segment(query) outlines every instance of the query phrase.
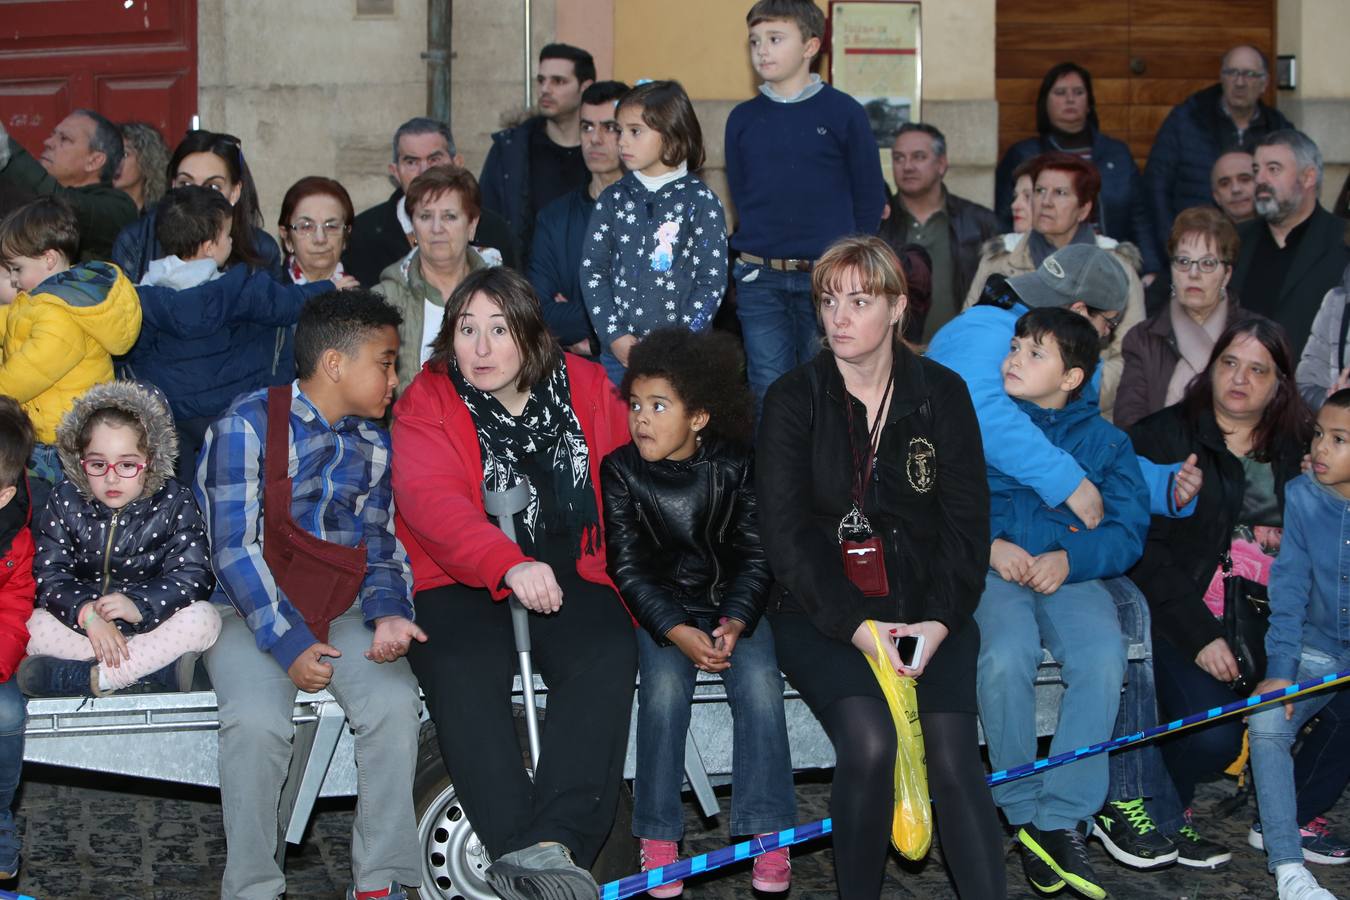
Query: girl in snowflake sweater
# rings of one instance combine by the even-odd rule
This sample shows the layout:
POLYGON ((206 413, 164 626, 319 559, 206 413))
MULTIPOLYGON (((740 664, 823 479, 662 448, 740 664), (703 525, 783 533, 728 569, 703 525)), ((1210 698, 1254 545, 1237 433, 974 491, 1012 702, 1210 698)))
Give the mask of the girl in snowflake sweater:
POLYGON ((621 381, 630 351, 640 338, 660 326, 681 325, 698 332, 710 328, 727 284, 727 248, 724 211, 714 192, 690 173, 703 165, 704 151, 701 130, 690 99, 677 81, 654 81, 639 85, 619 99, 616 117, 620 128, 619 149, 628 173, 600 195, 589 223, 590 234, 583 252, 581 275, 586 308, 603 347, 601 361, 616 384, 621 381))

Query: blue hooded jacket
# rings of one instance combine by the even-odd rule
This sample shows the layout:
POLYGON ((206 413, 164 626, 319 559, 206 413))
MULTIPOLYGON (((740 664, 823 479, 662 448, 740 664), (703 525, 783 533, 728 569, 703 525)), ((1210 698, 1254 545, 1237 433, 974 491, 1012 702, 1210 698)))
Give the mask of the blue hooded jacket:
POLYGON ((227 270, 221 277, 181 290, 160 286, 142 285, 137 288, 141 302, 143 321, 139 339, 121 363, 121 375, 154 384, 165 392, 176 420, 219 416, 236 396, 273 384, 287 382, 294 363, 279 358, 284 347, 278 339, 279 331, 295 324, 306 297, 335 289, 329 280, 301 286, 280 283, 266 272, 251 272, 241 263, 227 270))
MULTIPOLYGON (((967 384, 979 421, 987 464, 1034 490, 1049 507, 1059 507, 1072 494, 1087 473, 1071 453, 1056 447, 1004 390, 1000 367, 1014 335, 1016 320, 1030 308, 1019 302, 1011 310, 988 304, 974 305, 942 327, 930 343, 925 356, 957 372, 967 384)), ((1195 511, 1195 499, 1179 512, 1172 505, 1172 479, 1180 464, 1158 465, 1141 457, 1140 464, 1149 494, 1149 509, 1159 515, 1186 517, 1195 511)), ((1085 387, 1081 399, 1096 408, 1101 370, 1099 366, 1089 384, 1085 387)))
POLYGON ((1003 538, 1033 555, 1058 550, 1066 551, 1070 567, 1067 583, 1122 576, 1140 558, 1150 521, 1142 472, 1128 436, 1101 418, 1096 402, 1080 397, 1060 409, 1046 409, 1020 399, 1013 402, 1054 446, 1073 457, 1102 495, 1106 515, 1097 528, 1090 530, 1063 504, 1053 507, 1044 503, 1035 491, 993 467, 987 467, 991 494, 991 539, 1003 538))

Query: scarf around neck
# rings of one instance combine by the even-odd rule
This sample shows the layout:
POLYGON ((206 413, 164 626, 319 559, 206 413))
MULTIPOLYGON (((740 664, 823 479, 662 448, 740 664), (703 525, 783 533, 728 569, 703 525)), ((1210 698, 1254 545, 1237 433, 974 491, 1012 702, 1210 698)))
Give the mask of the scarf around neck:
POLYGON ((590 473, 590 452, 573 406, 565 363, 561 358, 540 384, 533 386, 522 413, 515 417, 494 397, 468 383, 452 356, 447 370, 475 425, 482 455, 484 487, 489 491, 505 491, 526 479, 520 468, 523 457, 538 454, 553 471, 551 499, 541 504, 537 485, 529 484, 530 500, 522 519, 533 543, 542 512, 546 531, 561 531, 577 537, 572 556, 594 553, 599 545, 599 516, 590 473))
POLYGON ((1170 301, 1168 313, 1179 359, 1169 381, 1166 393, 1165 405, 1171 405, 1179 401, 1193 378, 1205 369, 1214 346, 1226 326, 1228 318, 1228 302, 1223 299, 1203 325, 1195 322, 1174 296, 1170 301))
MULTIPOLYGON (((1034 267, 1039 268, 1046 258, 1059 249, 1038 231, 1033 229, 1029 234, 1029 249, 1034 267)), ((1079 225, 1068 244, 1086 244, 1095 246, 1096 236, 1092 228, 1086 221, 1079 225)))

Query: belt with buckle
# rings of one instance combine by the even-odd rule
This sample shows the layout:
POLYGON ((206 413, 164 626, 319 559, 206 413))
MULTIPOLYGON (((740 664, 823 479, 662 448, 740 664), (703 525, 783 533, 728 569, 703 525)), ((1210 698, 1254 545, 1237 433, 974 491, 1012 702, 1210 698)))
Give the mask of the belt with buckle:
POLYGON ((753 265, 766 266, 780 271, 810 272, 814 265, 814 260, 796 259, 780 259, 759 257, 742 251, 739 255, 740 260, 753 265))

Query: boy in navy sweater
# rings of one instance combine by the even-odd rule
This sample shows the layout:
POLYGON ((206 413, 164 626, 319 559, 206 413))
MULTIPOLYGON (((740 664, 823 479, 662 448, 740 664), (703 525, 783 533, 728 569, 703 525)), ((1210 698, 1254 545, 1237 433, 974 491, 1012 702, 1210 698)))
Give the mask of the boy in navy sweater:
MULTIPOLYGON (((1035 679, 1044 645, 1061 664, 1066 688, 1050 753, 1054 754, 1109 739, 1117 716, 1125 665, 1125 647, 1113 599, 1101 580, 1123 574, 1140 556, 1150 521, 1143 478, 1129 438, 1102 418, 1093 399, 1081 396, 1099 357, 1099 335, 1086 318, 1066 309, 1042 306, 1019 317, 1003 368, 1004 390, 1057 447, 1072 456, 1106 499, 1106 517, 1091 531, 1066 505, 1048 507, 1034 490, 990 466, 992 547, 986 588, 975 614, 982 638, 977 675, 978 702, 992 766, 1002 770, 1036 758, 1035 679)), ((1017 833, 1029 880, 1041 891, 1054 891, 1065 885, 1098 900, 1106 895, 1089 864, 1084 842, 1088 820, 1104 803, 1108 788, 1108 760, 1100 756, 993 788, 994 798, 1017 833)))
POLYGON ((809 68, 820 50, 825 28, 824 14, 811 0, 758 0, 747 15, 751 61, 761 79, 760 96, 736 106, 727 121, 725 147, 728 183, 739 217, 739 226, 729 245, 740 256, 733 271, 750 383, 759 403, 767 386, 790 369, 814 357, 820 349, 817 321, 811 301, 810 266, 830 242, 850 233, 876 233, 886 199, 877 146, 864 110, 858 102, 821 81, 809 68))

